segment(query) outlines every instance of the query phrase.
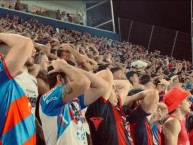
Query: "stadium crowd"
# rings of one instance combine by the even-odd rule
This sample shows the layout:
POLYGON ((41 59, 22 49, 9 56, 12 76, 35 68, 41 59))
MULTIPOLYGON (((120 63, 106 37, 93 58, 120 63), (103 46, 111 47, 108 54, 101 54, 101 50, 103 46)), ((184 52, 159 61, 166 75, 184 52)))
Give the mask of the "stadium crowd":
POLYGON ((2 3, 0 2, 1 3, 0 7, 6 7, 4 8, 14 9, 20 11, 21 11, 38 15, 43 15, 41 16, 49 17, 60 20, 73 23, 79 24, 83 25, 83 20, 84 12, 83 12, 80 10, 78 10, 74 13, 69 13, 69 12, 65 10, 66 11, 60 11, 60 9, 54 10, 43 8, 44 7, 32 6, 33 7, 37 7, 36 9, 32 8, 31 12, 30 10, 29 12, 28 4, 24 3, 23 3, 19 0, 15 1, 17 2, 9 1, 2 1, 2 3), (50 13, 52 14, 49 14, 50 13))
POLYGON ((94 36, 88 33, 81 33, 75 30, 68 30, 56 28, 39 23, 36 19, 30 18, 25 21, 16 16, 12 17, 7 15, 0 18, 0 90, 1 94, 0 103, 0 109, 2 113, 0 115, 0 145, 9 144, 22 145, 20 144, 39 145, 88 145, 170 145, 193 145, 193 121, 191 111, 192 99, 191 94, 193 93, 192 64, 186 60, 177 60, 171 57, 160 55, 160 51, 149 52, 142 46, 133 44, 129 42, 123 42, 112 40, 107 38, 94 36))

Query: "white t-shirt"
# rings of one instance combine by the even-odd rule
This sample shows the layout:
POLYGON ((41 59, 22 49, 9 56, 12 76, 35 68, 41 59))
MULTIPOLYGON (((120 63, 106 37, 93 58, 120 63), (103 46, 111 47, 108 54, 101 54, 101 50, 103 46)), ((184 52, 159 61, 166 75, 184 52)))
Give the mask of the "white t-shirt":
POLYGON ((42 127, 44 134, 46 145, 88 145, 87 140, 83 117, 81 111, 84 107, 83 102, 84 96, 81 96, 73 100, 66 104, 63 103, 62 96, 62 90, 64 86, 60 86, 54 88, 49 92, 43 95, 40 100, 40 107, 39 111, 40 117, 42 123, 42 127))
POLYGON ((32 113, 35 117, 35 111, 36 103, 38 96, 38 92, 37 81, 35 77, 28 73, 27 69, 23 71, 24 72, 19 75, 15 77, 16 82, 18 83, 23 90, 25 94, 28 98, 31 104, 32 108, 32 113))

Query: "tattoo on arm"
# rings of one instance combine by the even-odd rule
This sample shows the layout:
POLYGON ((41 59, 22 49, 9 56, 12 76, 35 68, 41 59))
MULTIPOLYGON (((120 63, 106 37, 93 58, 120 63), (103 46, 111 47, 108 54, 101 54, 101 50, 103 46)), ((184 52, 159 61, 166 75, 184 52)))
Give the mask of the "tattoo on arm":
POLYGON ((66 84, 63 90, 62 89, 62 94, 63 98, 65 98, 70 94, 74 91, 73 90, 69 85, 68 83, 67 86, 66 84))

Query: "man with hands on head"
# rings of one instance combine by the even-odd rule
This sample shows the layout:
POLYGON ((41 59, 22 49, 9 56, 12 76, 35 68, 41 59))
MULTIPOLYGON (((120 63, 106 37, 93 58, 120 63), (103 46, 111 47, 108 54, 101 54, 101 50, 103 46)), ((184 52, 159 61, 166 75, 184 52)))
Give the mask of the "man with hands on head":
POLYGON ((0 119, 0 144, 12 144, 14 141, 14 144, 19 145, 27 144, 32 145, 36 145, 36 131, 34 118, 31 112, 32 107, 25 94, 13 77, 17 76, 18 72, 22 70, 28 58, 30 58, 33 50, 33 44, 31 39, 15 34, 10 34, 0 33, 0 40, 8 46, 1 46, 0 51, 5 56, 4 60, 0 61, 0 91, 2 96, 0 98, 0 108, 1 112, 0 119), (22 51, 22 56, 21 54, 22 51))
POLYGON ((106 145, 130 145, 130 142, 129 137, 124 125, 125 122, 122 118, 123 113, 121 109, 122 105, 126 103, 126 98, 127 94, 130 89, 131 86, 128 80, 119 80, 113 81, 113 77, 112 72, 108 79, 109 84, 104 94, 93 103, 89 105, 86 114, 86 118, 89 125, 93 145, 99 145, 97 144, 106 145))
POLYGON ((81 73, 78 69, 71 66, 64 60, 54 60, 48 68, 48 77, 47 75, 49 85, 51 90, 47 93, 42 96, 40 100, 40 118, 42 122, 42 126, 46 143, 46 144, 50 145, 57 144, 86 144, 86 138, 84 134, 84 129, 81 123, 80 104, 81 98, 76 100, 71 100, 77 97, 84 93, 90 86, 90 82, 88 78, 81 73), (69 81, 66 80, 68 76, 69 81))
POLYGON ((56 60, 52 61, 51 65, 48 69, 48 81, 51 90, 47 93, 42 96, 40 100, 40 116, 42 123, 46 144, 50 145, 57 144, 62 144, 75 145, 73 144, 82 145, 87 145, 86 131, 85 132, 81 110, 101 96, 106 91, 108 84, 103 78, 107 78, 110 72, 107 70, 99 72, 98 74, 94 74, 74 67, 69 65, 65 60, 56 60))
POLYGON ((158 92, 156 89, 149 89, 144 91, 141 89, 134 89, 130 91, 129 90, 128 96, 125 102, 130 106, 131 111, 132 112, 128 115, 127 120, 130 124, 130 128, 131 132, 134 142, 135 145, 153 145, 153 140, 152 136, 151 129, 148 123, 147 116, 148 116, 153 113, 156 112, 157 106, 158 108, 158 103, 159 99, 158 92))

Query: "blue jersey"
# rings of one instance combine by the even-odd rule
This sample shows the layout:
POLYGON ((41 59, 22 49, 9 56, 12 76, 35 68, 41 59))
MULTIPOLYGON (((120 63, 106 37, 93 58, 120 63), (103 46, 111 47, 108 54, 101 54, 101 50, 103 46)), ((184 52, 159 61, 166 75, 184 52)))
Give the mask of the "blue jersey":
POLYGON ((0 111, 1 109, 0 118, 0 145, 2 144, 11 145, 36 145, 36 141, 35 124, 33 115, 31 114, 31 110, 32 108, 30 103, 25 95, 23 91, 9 73, 9 72, 5 64, 5 63, 0 61, 0 105, 0 111))
POLYGON ((84 125, 84 121, 82 116, 81 109, 85 108, 83 101, 84 101, 84 97, 83 95, 75 99, 74 99, 68 103, 64 104, 62 98, 62 89, 66 86, 60 86, 54 88, 50 91, 41 97, 40 102, 40 117, 42 122, 42 126, 46 143, 48 145, 56 145, 54 144, 61 145, 87 145, 86 131, 85 130, 84 125))

